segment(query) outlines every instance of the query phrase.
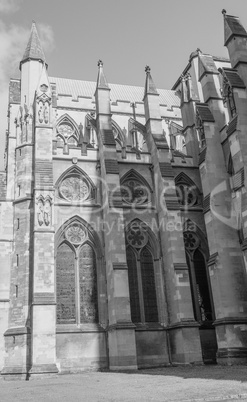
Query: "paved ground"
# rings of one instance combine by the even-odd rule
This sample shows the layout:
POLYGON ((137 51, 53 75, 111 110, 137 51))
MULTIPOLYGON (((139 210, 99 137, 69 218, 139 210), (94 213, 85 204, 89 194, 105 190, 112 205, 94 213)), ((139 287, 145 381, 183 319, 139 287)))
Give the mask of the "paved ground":
POLYGON ((30 402, 61 402, 65 401, 72 402, 83 401, 98 402, 133 401, 137 402, 162 401, 177 401, 181 402, 188 401, 247 401, 247 366, 222 367, 218 366, 194 366, 190 367, 172 367, 157 369, 141 370, 135 373, 95 372, 87 372, 82 374, 62 375, 54 378, 40 379, 29 381, 0 381, 0 402, 30 402))

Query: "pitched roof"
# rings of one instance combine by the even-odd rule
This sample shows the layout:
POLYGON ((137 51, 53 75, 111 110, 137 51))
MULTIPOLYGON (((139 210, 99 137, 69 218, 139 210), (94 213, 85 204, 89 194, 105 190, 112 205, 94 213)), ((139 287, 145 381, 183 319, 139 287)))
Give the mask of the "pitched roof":
POLYGON ((45 57, 41 44, 38 34, 35 22, 33 22, 32 25, 30 37, 25 51, 22 59, 20 63, 21 64, 27 60, 31 59, 34 60, 40 60, 45 61, 45 57))
MULTIPOLYGON (((57 92, 58 95, 70 96, 77 101, 77 97, 94 98, 94 95, 96 87, 96 82, 76 80, 64 78, 50 77, 49 78, 51 84, 56 84, 57 92)), ((144 88, 142 87, 125 85, 115 84, 109 84, 111 91, 110 95, 111 101, 116 102, 116 101, 133 102, 143 103, 144 88)), ((175 107, 179 107, 180 103, 180 99, 173 90, 157 89, 160 96, 160 104, 165 105, 169 108, 175 107)))

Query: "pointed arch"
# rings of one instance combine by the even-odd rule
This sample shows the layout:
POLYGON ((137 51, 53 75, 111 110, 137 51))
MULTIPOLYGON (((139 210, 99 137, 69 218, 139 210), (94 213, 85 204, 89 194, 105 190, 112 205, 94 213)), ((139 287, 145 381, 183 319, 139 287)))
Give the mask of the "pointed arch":
POLYGON ((209 274, 207 266, 207 261, 209 257, 209 251, 205 235, 199 227, 191 220, 188 218, 184 224, 184 240, 187 264, 189 268, 190 285, 194 314, 195 319, 201 323, 205 322, 212 323, 214 316, 212 293, 209 274))
POLYGON ((65 143, 70 142, 72 138, 73 139, 75 140, 78 145, 78 143, 80 134, 78 125, 72 117, 66 113, 59 117, 57 121, 56 127, 57 135, 58 136, 63 139, 65 143))
POLYGON ((74 225, 80 226, 85 230, 87 234, 83 241, 75 247, 72 243, 72 249, 75 249, 78 245, 79 249, 83 244, 87 244, 92 245, 95 251, 97 259, 101 259, 103 256, 103 250, 99 236, 96 230, 86 221, 79 215, 76 215, 70 218, 60 226, 55 235, 55 249, 56 251, 61 244, 65 243, 69 244, 70 243, 66 237, 65 233, 67 229, 74 225))
POLYGON ((196 186, 194 187, 198 188, 195 183, 186 173, 182 172, 180 172, 175 178, 175 182, 176 184, 181 183, 185 183, 189 185, 190 186, 196 186))
POLYGON ((123 132, 123 131, 117 123, 112 118, 111 123, 112 121, 112 126, 114 134, 115 141, 122 147, 126 147, 126 138, 123 132))
POLYGON ((144 177, 134 169, 130 169, 127 173, 124 174, 120 180, 122 198, 125 203, 129 204, 142 205, 151 202, 152 188, 144 177))
POLYGON ((148 188, 150 192, 154 192, 153 191, 149 183, 148 182, 139 172, 132 168, 123 175, 120 179, 120 183, 123 184, 126 180, 133 179, 137 180, 139 182, 144 186, 148 188))
POLYGON ((77 215, 69 219, 63 224, 59 228, 55 236, 56 281, 57 303, 57 324, 67 323, 80 324, 97 324, 99 321, 99 313, 98 294, 101 294, 102 288, 98 279, 102 274, 102 249, 100 240, 96 232, 89 223, 77 215))
POLYGON ((138 152, 139 152, 143 151, 145 146, 145 150, 147 150, 146 137, 146 127, 139 122, 132 118, 130 118, 128 122, 128 134, 129 132, 128 139, 128 143, 132 148, 134 150, 138 152))
POLYGON ((56 264, 56 285, 57 303, 56 307, 57 315, 57 324, 76 324, 76 297, 75 284, 76 280, 75 271, 75 251, 67 241, 63 241, 57 248, 56 253, 57 253, 56 264))
POLYGON ((201 249, 204 255, 206 260, 208 260, 209 256, 209 250, 208 245, 207 238, 203 231, 202 230, 193 220, 189 219, 188 219, 184 222, 183 227, 183 232, 192 232, 196 234, 199 240, 200 244, 199 248, 201 249))
POLYGON ((55 183, 56 193, 57 196, 69 202, 78 202, 91 201, 96 199, 97 190, 95 185, 92 180, 87 174, 87 173, 77 166, 73 165, 63 172, 62 174, 55 183))
POLYGON ((138 218, 135 218, 132 220, 126 225, 125 229, 126 237, 129 232, 130 232, 132 228, 136 226, 141 228, 146 234, 147 236, 147 240, 145 245, 149 248, 153 256, 154 260, 159 260, 160 258, 160 245, 158 239, 151 228, 150 227, 147 223, 143 221, 138 218))
POLYGON ((139 219, 133 219, 126 227, 126 253, 128 269, 128 277, 130 296, 131 317, 133 322, 143 324, 153 322, 159 323, 158 305, 157 300, 157 280, 156 275, 157 265, 155 261, 158 256, 157 248, 158 243, 156 237, 150 227, 145 223, 139 219))
POLYGON ((180 172, 175 178, 176 192, 177 192, 178 202, 183 206, 192 207, 197 205, 201 203, 201 193, 198 188, 194 181, 188 176, 184 172, 180 172))

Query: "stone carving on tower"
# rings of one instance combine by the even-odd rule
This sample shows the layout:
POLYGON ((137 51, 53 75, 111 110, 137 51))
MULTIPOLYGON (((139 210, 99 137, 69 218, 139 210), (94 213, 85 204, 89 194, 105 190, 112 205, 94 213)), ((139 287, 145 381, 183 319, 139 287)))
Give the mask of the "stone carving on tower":
POLYGON ((36 95, 37 111, 36 118, 38 123, 42 124, 47 125, 50 123, 51 116, 50 115, 50 108, 52 100, 52 96, 50 87, 47 76, 45 63, 44 63, 41 75, 40 82, 38 86, 36 95))
POLYGON ((45 226, 47 227, 51 225, 51 213, 52 207, 51 209, 52 203, 52 199, 48 194, 45 198, 43 195, 41 195, 37 198, 36 202, 37 206, 37 220, 38 224, 40 227, 45 226))

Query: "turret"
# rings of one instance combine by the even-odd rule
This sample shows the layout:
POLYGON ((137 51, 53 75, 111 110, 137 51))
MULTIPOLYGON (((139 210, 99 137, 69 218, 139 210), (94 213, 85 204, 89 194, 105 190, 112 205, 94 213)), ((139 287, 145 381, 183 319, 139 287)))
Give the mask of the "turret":
POLYGON ((45 62, 45 57, 38 34, 35 22, 33 20, 30 37, 24 54, 20 63, 21 79, 21 105, 27 104, 28 108, 30 104, 33 104, 35 91, 36 91, 42 69, 42 67, 45 62))

